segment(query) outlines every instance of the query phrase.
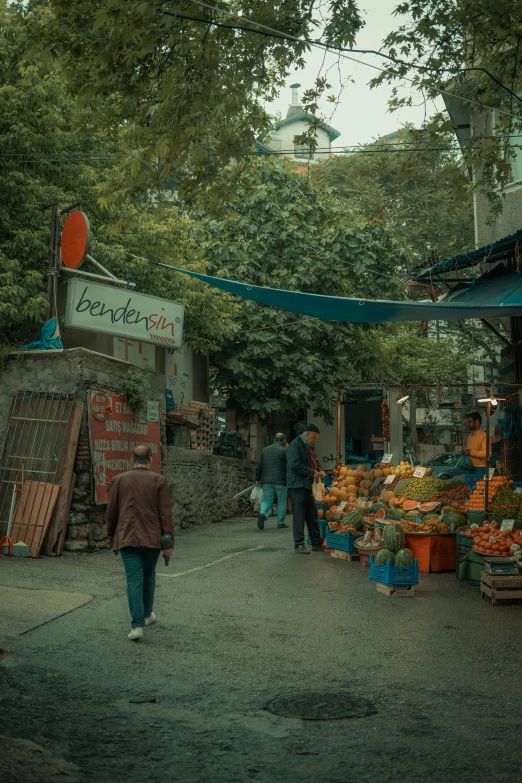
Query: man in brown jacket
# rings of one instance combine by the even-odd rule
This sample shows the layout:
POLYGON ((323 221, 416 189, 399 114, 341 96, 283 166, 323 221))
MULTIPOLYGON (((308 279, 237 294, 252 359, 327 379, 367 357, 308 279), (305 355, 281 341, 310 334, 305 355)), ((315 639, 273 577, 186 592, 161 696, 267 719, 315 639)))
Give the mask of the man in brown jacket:
POLYGON ((150 625, 156 621, 153 611, 155 584, 155 570, 162 546, 162 536, 169 533, 172 537, 172 548, 163 551, 165 556, 170 557, 174 544, 174 530, 169 486, 166 478, 150 470, 152 454, 149 447, 142 445, 134 447, 133 456, 133 469, 115 477, 109 489, 106 517, 108 535, 112 538, 114 551, 121 553, 127 580, 127 593, 133 628, 127 638, 134 640, 142 638, 144 625, 150 625))

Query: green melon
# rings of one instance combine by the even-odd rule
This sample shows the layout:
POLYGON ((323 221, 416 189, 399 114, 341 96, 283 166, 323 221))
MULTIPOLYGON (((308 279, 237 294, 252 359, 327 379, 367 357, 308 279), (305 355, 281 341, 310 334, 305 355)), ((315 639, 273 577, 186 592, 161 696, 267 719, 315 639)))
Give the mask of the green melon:
POLYGON ((419 523, 419 525, 422 521, 422 514, 421 514, 417 511, 411 510, 413 511, 408 511, 404 516, 405 519, 408 519, 419 523))
POLYGON ((414 556, 410 549, 401 549, 396 553, 395 558, 395 566, 414 566, 414 556))
POLYGON ((364 524, 364 520, 365 512, 361 509, 355 509, 352 511, 345 515, 342 520, 342 525, 352 526, 358 531, 364 524))
POLYGON ((442 517, 442 522, 448 525, 449 528, 453 523, 456 528, 459 527, 467 526, 467 521, 466 516, 457 512, 446 512, 442 517))
POLYGON ((388 510, 387 514, 389 519, 393 519, 399 521, 403 519, 404 517, 404 513, 401 509, 394 507, 390 507, 388 510))
POLYGON ((385 511, 388 511, 388 505, 382 501, 378 501, 376 502, 371 504, 371 505, 370 509, 371 513, 375 513, 379 510, 381 509, 385 511))
POLYGON ((405 535, 402 527, 398 524, 390 524, 385 527, 383 539, 385 547, 392 552, 397 552, 405 547, 405 535))
POLYGON ((380 549, 374 556, 374 565, 387 565, 387 560, 391 560, 392 566, 394 563, 394 556, 393 552, 392 552, 387 549, 380 549))

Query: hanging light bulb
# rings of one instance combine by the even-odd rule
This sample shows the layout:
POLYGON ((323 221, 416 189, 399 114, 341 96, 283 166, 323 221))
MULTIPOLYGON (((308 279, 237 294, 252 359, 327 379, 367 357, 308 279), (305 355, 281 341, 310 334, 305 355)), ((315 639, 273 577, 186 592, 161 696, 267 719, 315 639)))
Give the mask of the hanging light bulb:
POLYGON ((411 395, 407 394, 396 400, 397 404, 402 404, 407 401, 410 397, 410 396, 411 395))

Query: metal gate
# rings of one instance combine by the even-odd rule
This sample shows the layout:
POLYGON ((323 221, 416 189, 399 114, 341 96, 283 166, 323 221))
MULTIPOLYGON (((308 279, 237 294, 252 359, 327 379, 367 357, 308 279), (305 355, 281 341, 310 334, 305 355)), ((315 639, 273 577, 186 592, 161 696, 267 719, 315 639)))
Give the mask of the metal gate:
POLYGON ((74 394, 25 391, 19 391, 12 401, 8 425, 0 461, 0 539, 10 531, 15 539, 24 540, 37 554, 55 505, 59 490, 56 479, 61 456, 66 439, 75 399, 74 394))

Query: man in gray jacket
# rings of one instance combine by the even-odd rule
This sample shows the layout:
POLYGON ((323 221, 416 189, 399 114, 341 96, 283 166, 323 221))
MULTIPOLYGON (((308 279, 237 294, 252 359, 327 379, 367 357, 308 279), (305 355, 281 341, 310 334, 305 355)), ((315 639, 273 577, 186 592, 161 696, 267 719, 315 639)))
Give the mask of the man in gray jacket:
POLYGON ((260 530, 264 529, 265 521, 270 515, 275 497, 277 497, 277 509, 278 529, 287 528, 285 521, 286 517, 287 497, 286 481, 287 465, 285 445, 287 439, 283 433, 277 433, 274 438, 274 442, 262 450, 256 472, 257 484, 262 486, 263 492, 263 501, 261 505, 257 523, 260 530))
POLYGON ((313 447, 320 433, 318 427, 314 424, 308 424, 302 434, 297 436, 290 444, 287 451, 287 485, 293 509, 293 529, 295 552, 299 554, 310 554, 309 550, 305 547, 304 527, 306 523, 312 543, 312 550, 322 552, 322 540, 319 529, 317 509, 312 490, 313 481, 324 477, 325 473, 319 470, 317 458, 313 447))

